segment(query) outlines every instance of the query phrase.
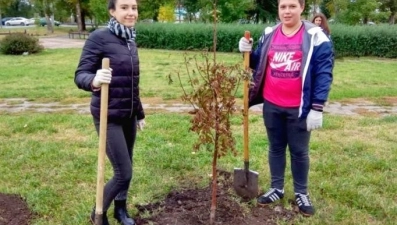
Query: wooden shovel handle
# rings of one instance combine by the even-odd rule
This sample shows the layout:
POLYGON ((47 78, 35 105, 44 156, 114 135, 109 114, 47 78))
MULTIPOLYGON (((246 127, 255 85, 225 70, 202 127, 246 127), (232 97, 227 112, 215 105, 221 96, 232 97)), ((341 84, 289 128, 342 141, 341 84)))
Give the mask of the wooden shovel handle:
MULTIPOLYGON (((98 161, 97 176, 97 184, 96 197, 95 220, 95 225, 102 225, 103 221, 103 204, 104 182, 104 172, 106 147, 107 131, 107 124, 108 104, 109 84, 101 84, 101 91, 100 114, 100 118, 99 141, 98 161)), ((102 69, 109 69, 109 65, 110 63, 108 58, 103 58, 102 63, 102 69)))
MULTIPOLYGON (((244 162, 249 162, 249 151, 248 126, 248 120, 249 122, 248 113, 248 105, 249 85, 249 80, 248 78, 244 80, 243 99, 244 105, 243 114, 244 118, 243 122, 244 128, 244 162)), ((250 58, 250 52, 244 52, 244 68, 245 70, 249 70, 250 58)), ((250 40, 250 33, 249 31, 245 31, 245 33, 244 37, 248 40, 250 40)))

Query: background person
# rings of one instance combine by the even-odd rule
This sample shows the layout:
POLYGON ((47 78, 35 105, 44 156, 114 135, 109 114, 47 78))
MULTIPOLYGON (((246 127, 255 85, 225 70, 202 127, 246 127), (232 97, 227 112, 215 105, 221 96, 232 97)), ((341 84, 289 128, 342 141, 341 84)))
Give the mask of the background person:
POLYGON ((327 19, 325 15, 321 13, 316 13, 312 19, 312 23, 313 23, 322 28, 323 32, 329 37, 330 37, 331 33, 327 20, 327 19))
MULTIPOLYGON (((103 225, 109 224, 106 213, 114 199, 115 204, 114 211, 114 217, 122 224, 134 225, 134 221, 127 213, 126 205, 127 195, 133 173, 133 149, 136 137, 137 127, 143 129, 146 121, 139 94, 139 78, 140 74, 138 53, 135 41, 135 33, 134 26, 138 17, 138 8, 136 0, 108 0, 108 8, 111 18, 107 28, 95 30, 89 37, 85 43, 75 75, 75 83, 79 88, 92 93, 90 108, 96 130, 99 134, 101 84, 109 83, 109 99, 106 154, 113 167, 114 175, 105 185, 103 199, 103 225), (110 69, 101 69, 101 62, 104 57, 110 58, 110 69)), ((94 223, 95 214, 95 208, 91 214, 91 219, 94 223)))
MULTIPOLYGON (((291 166, 296 203, 301 213, 306 216, 314 215, 315 210, 309 197, 308 188, 309 158, 309 143, 311 131, 322 127, 323 113, 323 107, 328 95, 332 81, 333 53, 330 40, 320 28, 307 21, 301 21, 301 14, 304 10, 305 0, 278 0, 278 14, 281 22, 273 27, 267 27, 259 40, 258 47, 250 55, 250 66, 253 70, 253 85, 250 89, 249 106, 263 103, 263 116, 269 143, 268 160, 271 176, 270 189, 256 200, 259 205, 266 205, 274 202, 284 197, 284 179, 286 164, 286 151, 287 145, 291 156, 291 166)), ((252 42, 242 37, 239 42, 239 50, 243 52, 252 51, 252 42)))

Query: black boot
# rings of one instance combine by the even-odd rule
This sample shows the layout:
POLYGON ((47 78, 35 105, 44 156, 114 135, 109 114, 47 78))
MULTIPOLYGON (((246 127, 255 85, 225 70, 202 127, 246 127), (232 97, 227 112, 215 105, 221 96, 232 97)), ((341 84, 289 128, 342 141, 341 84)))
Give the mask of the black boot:
POLYGON ((115 200, 114 203, 115 203, 114 210, 114 217, 120 224, 125 225, 135 225, 135 221, 129 216, 126 207, 126 200, 115 200))
MULTIPOLYGON (((106 212, 107 211, 103 212, 102 225, 109 225, 108 219, 107 216, 106 212)), ((91 223, 95 225, 95 208, 94 208, 91 214, 90 219, 91 223)))

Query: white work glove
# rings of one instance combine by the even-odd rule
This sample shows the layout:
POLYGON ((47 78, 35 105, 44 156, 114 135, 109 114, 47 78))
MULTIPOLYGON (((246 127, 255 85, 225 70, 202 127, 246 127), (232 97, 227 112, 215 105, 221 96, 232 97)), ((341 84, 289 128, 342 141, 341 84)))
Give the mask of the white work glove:
POLYGON ((138 130, 143 130, 143 129, 146 124, 144 119, 140 120, 138 120, 137 125, 137 127, 140 129, 138 130))
POLYGON ((239 51, 242 52, 251 52, 252 48, 253 39, 251 37, 250 40, 248 40, 244 37, 242 37, 239 42, 239 51))
POLYGON ((307 131, 309 131, 317 129, 322 127, 323 119, 323 113, 318 111, 312 110, 311 109, 308 115, 306 120, 307 126, 307 131))
POLYGON ((109 84, 111 82, 112 74, 111 75, 112 69, 110 68, 108 69, 103 69, 97 70, 96 74, 92 82, 92 86, 96 88, 100 88, 101 86, 101 84, 105 83, 109 84))

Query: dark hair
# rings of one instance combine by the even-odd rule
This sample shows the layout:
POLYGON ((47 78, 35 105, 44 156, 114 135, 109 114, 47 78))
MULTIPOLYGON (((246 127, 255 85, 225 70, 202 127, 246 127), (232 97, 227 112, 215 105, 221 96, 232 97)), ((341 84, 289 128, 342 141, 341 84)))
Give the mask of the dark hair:
MULTIPOLYGON (((306 5, 305 4, 305 0, 298 0, 299 4, 302 6, 306 5)), ((277 0, 278 4, 280 3, 280 0, 277 0)))
POLYGON ((108 10, 115 10, 116 6, 116 4, 117 0, 108 0, 108 10))
POLYGON ((330 35, 331 34, 328 24, 327 19, 325 15, 321 13, 316 13, 313 17, 311 21, 313 24, 315 20, 315 19, 319 17, 321 18, 321 22, 320 26, 327 35, 330 35))
MULTIPOLYGON (((116 6, 117 0, 108 0, 108 10, 115 10, 116 8, 116 6)), ((140 1, 136 0, 137 3, 140 1)))

